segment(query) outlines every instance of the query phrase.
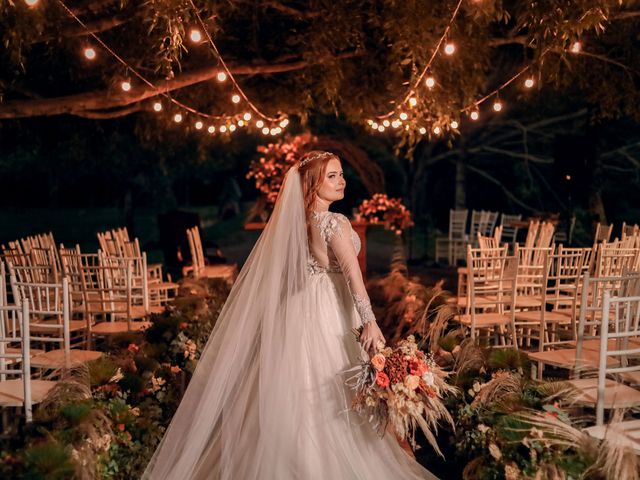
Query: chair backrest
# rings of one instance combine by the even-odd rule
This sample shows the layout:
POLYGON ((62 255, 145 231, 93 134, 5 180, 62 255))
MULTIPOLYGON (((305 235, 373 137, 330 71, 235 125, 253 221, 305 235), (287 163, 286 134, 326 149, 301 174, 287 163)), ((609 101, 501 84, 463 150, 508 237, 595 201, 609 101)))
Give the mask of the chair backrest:
POLYGON ((476 309, 484 308, 477 302, 477 297, 491 297, 491 303, 495 305, 500 312, 513 308, 515 297, 517 262, 517 257, 508 257, 506 245, 500 248, 486 249, 467 247, 468 295, 467 310, 473 316, 476 309))
POLYGON ((472 210, 471 219, 470 223, 469 238, 471 242, 475 242, 477 237, 478 232, 483 233, 480 230, 483 224, 485 216, 484 211, 480 211, 472 210))
POLYGON ((522 218, 522 214, 515 215, 511 215, 502 213, 501 216, 500 224, 502 227, 502 234, 501 241, 506 242, 512 244, 516 242, 517 234, 519 227, 514 225, 515 222, 519 222, 522 218))
POLYGON ((483 211, 483 215, 481 220, 480 233, 486 236, 492 236, 498 217, 499 213, 490 211, 483 211))
POLYGON ((535 246, 539 248, 546 248, 552 245, 555 229, 554 223, 547 222, 543 222, 539 227, 538 236, 535 242, 535 246))
POLYGON ((479 248, 491 249, 495 248, 499 248, 501 244, 500 240, 502 235, 502 226, 496 227, 493 236, 485 236, 478 232, 477 237, 478 244, 479 248))
POLYGON ((613 227, 612 223, 609 225, 601 223, 597 223, 594 238, 594 245, 603 242, 609 242, 612 233, 613 227))
POLYGON ((637 344, 631 343, 631 340, 640 340, 640 292, 636 291, 634 296, 615 296, 609 291, 604 292, 601 318, 609 320, 603 324, 600 346, 600 351, 598 373, 598 383, 596 409, 596 423, 601 426, 604 422, 604 408, 605 388, 607 375, 623 373, 640 372, 640 363, 628 359, 637 358, 640 353, 640 348, 637 344))
POLYGON ((196 226, 187 230, 192 259, 193 268, 194 276, 196 277, 200 276, 200 272, 204 269, 205 264, 204 255, 201 239, 199 228, 196 226))
POLYGON ((537 237, 538 237, 538 233, 540 226, 540 222, 537 220, 531 220, 527 231, 527 235, 525 241, 524 246, 530 248, 535 246, 537 237))
POLYGON ((621 242, 608 243, 604 242, 598 245, 596 261, 593 275, 597 277, 602 277, 619 276, 628 271, 633 271, 639 255, 640 249, 621 246, 621 242))
POLYGON ((464 240, 466 233, 466 226, 468 215, 468 209, 461 210, 451 209, 449 219, 449 240, 464 240))
POLYGON ((70 312, 70 299, 69 280, 65 277, 58 283, 54 278, 54 267, 35 267, 13 266, 9 263, 10 281, 15 303, 20 306, 24 303, 28 303, 31 317, 31 324, 38 327, 38 341, 48 343, 59 344, 58 348, 65 351, 65 367, 70 368, 70 334, 69 330, 70 312), (33 279, 52 279, 45 281, 35 280, 33 279))
POLYGON ((29 311, 28 302, 21 305, 12 305, 0 304, 0 317, 6 321, 0 322, 0 381, 4 381, 9 377, 17 377, 22 380, 23 390, 23 400, 26 422, 30 423, 32 419, 32 399, 30 378, 31 374, 31 365, 29 311), (14 349, 8 349, 10 344, 14 349))
POLYGON ((638 291, 640 284, 640 273, 631 273, 620 276, 602 277, 592 277, 588 272, 583 279, 580 297, 580 306, 576 350, 576 374, 580 376, 582 357, 582 343, 586 340, 599 340, 601 335, 602 311, 605 291, 609 291, 611 296, 628 296, 638 291))

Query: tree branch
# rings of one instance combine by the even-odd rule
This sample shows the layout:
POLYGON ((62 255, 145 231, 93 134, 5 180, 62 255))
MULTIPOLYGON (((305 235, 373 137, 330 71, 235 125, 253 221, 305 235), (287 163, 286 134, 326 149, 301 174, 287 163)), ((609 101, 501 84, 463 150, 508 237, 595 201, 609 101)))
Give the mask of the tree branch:
MULTIPOLYGON (((18 118, 38 116, 47 116, 65 114, 75 114, 90 111, 98 111, 127 106, 156 96, 207 81, 215 77, 220 70, 219 66, 208 66, 200 69, 184 73, 169 80, 165 80, 155 84, 155 89, 145 85, 137 85, 129 92, 124 92, 118 89, 101 90, 60 97, 39 99, 11 100, 0 105, 0 119, 18 118)), ((269 74, 289 72, 340 59, 352 58, 361 54, 354 52, 348 52, 334 56, 321 57, 311 61, 297 61, 256 65, 227 65, 233 75, 269 74)))
POLYGON ((75 112, 74 115, 84 118, 95 119, 109 119, 116 118, 128 115, 134 113, 143 109, 142 104, 137 103, 130 106, 114 110, 106 111, 89 111, 75 112))
POLYGON ((40 43, 50 41, 60 37, 68 38, 84 36, 107 31, 126 23, 136 16, 135 15, 122 13, 109 17, 103 18, 89 22, 85 22, 86 28, 83 26, 75 24, 75 25, 63 28, 58 34, 54 35, 48 34, 37 38, 31 43, 40 43))

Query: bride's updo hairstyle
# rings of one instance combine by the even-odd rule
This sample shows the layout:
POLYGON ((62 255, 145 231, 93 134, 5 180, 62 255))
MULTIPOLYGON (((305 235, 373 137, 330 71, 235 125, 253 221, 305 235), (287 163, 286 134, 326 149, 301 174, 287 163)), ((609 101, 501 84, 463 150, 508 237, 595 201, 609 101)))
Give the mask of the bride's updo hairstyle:
POLYGON ((328 162, 332 159, 338 159, 337 155, 330 152, 318 150, 308 151, 300 160, 299 168, 304 198, 304 204, 307 223, 309 225, 315 203, 317 194, 324 180, 325 175, 328 162))

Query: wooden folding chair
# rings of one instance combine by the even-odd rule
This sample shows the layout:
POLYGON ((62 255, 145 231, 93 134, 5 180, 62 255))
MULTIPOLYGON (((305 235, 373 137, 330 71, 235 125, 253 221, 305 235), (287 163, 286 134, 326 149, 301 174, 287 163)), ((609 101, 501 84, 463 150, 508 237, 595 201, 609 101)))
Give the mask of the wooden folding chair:
POLYGON ((238 272, 237 264, 206 265, 199 228, 196 226, 187 230, 187 234, 192 258, 192 265, 183 270, 184 274, 192 271, 194 278, 219 278, 224 279, 230 284, 234 282, 238 272))

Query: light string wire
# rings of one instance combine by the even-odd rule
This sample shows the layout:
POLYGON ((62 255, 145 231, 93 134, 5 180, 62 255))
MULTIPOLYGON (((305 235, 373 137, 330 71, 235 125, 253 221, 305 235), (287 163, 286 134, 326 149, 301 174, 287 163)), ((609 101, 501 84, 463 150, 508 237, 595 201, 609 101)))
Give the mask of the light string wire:
POLYGON ((214 42, 204 22, 201 17, 197 8, 193 0, 188 0, 201 27, 204 32, 208 42, 217 58, 237 91, 251 109, 260 117, 271 122, 276 122, 282 119, 282 115, 280 118, 272 117, 263 113, 247 96, 244 91, 240 87, 227 65, 214 42))
MULTIPOLYGON (((63 0, 57 0, 58 2, 71 18, 78 22, 85 31, 90 36, 106 51, 111 55, 130 72, 142 82, 157 92, 157 96, 162 96, 172 103, 193 114, 203 118, 219 120, 227 120, 233 117, 228 115, 214 115, 203 112, 181 102, 174 98, 167 92, 163 91, 156 85, 139 72, 111 48, 104 41, 88 28, 86 24, 65 4, 63 0)), ((240 91, 247 102, 250 106, 254 107, 234 81, 235 86, 240 91)), ((274 121, 278 120, 265 116, 262 117, 274 121)), ((224 68, 228 71, 225 63, 224 68)), ((222 58, 219 57, 220 61, 223 62, 222 58)))

